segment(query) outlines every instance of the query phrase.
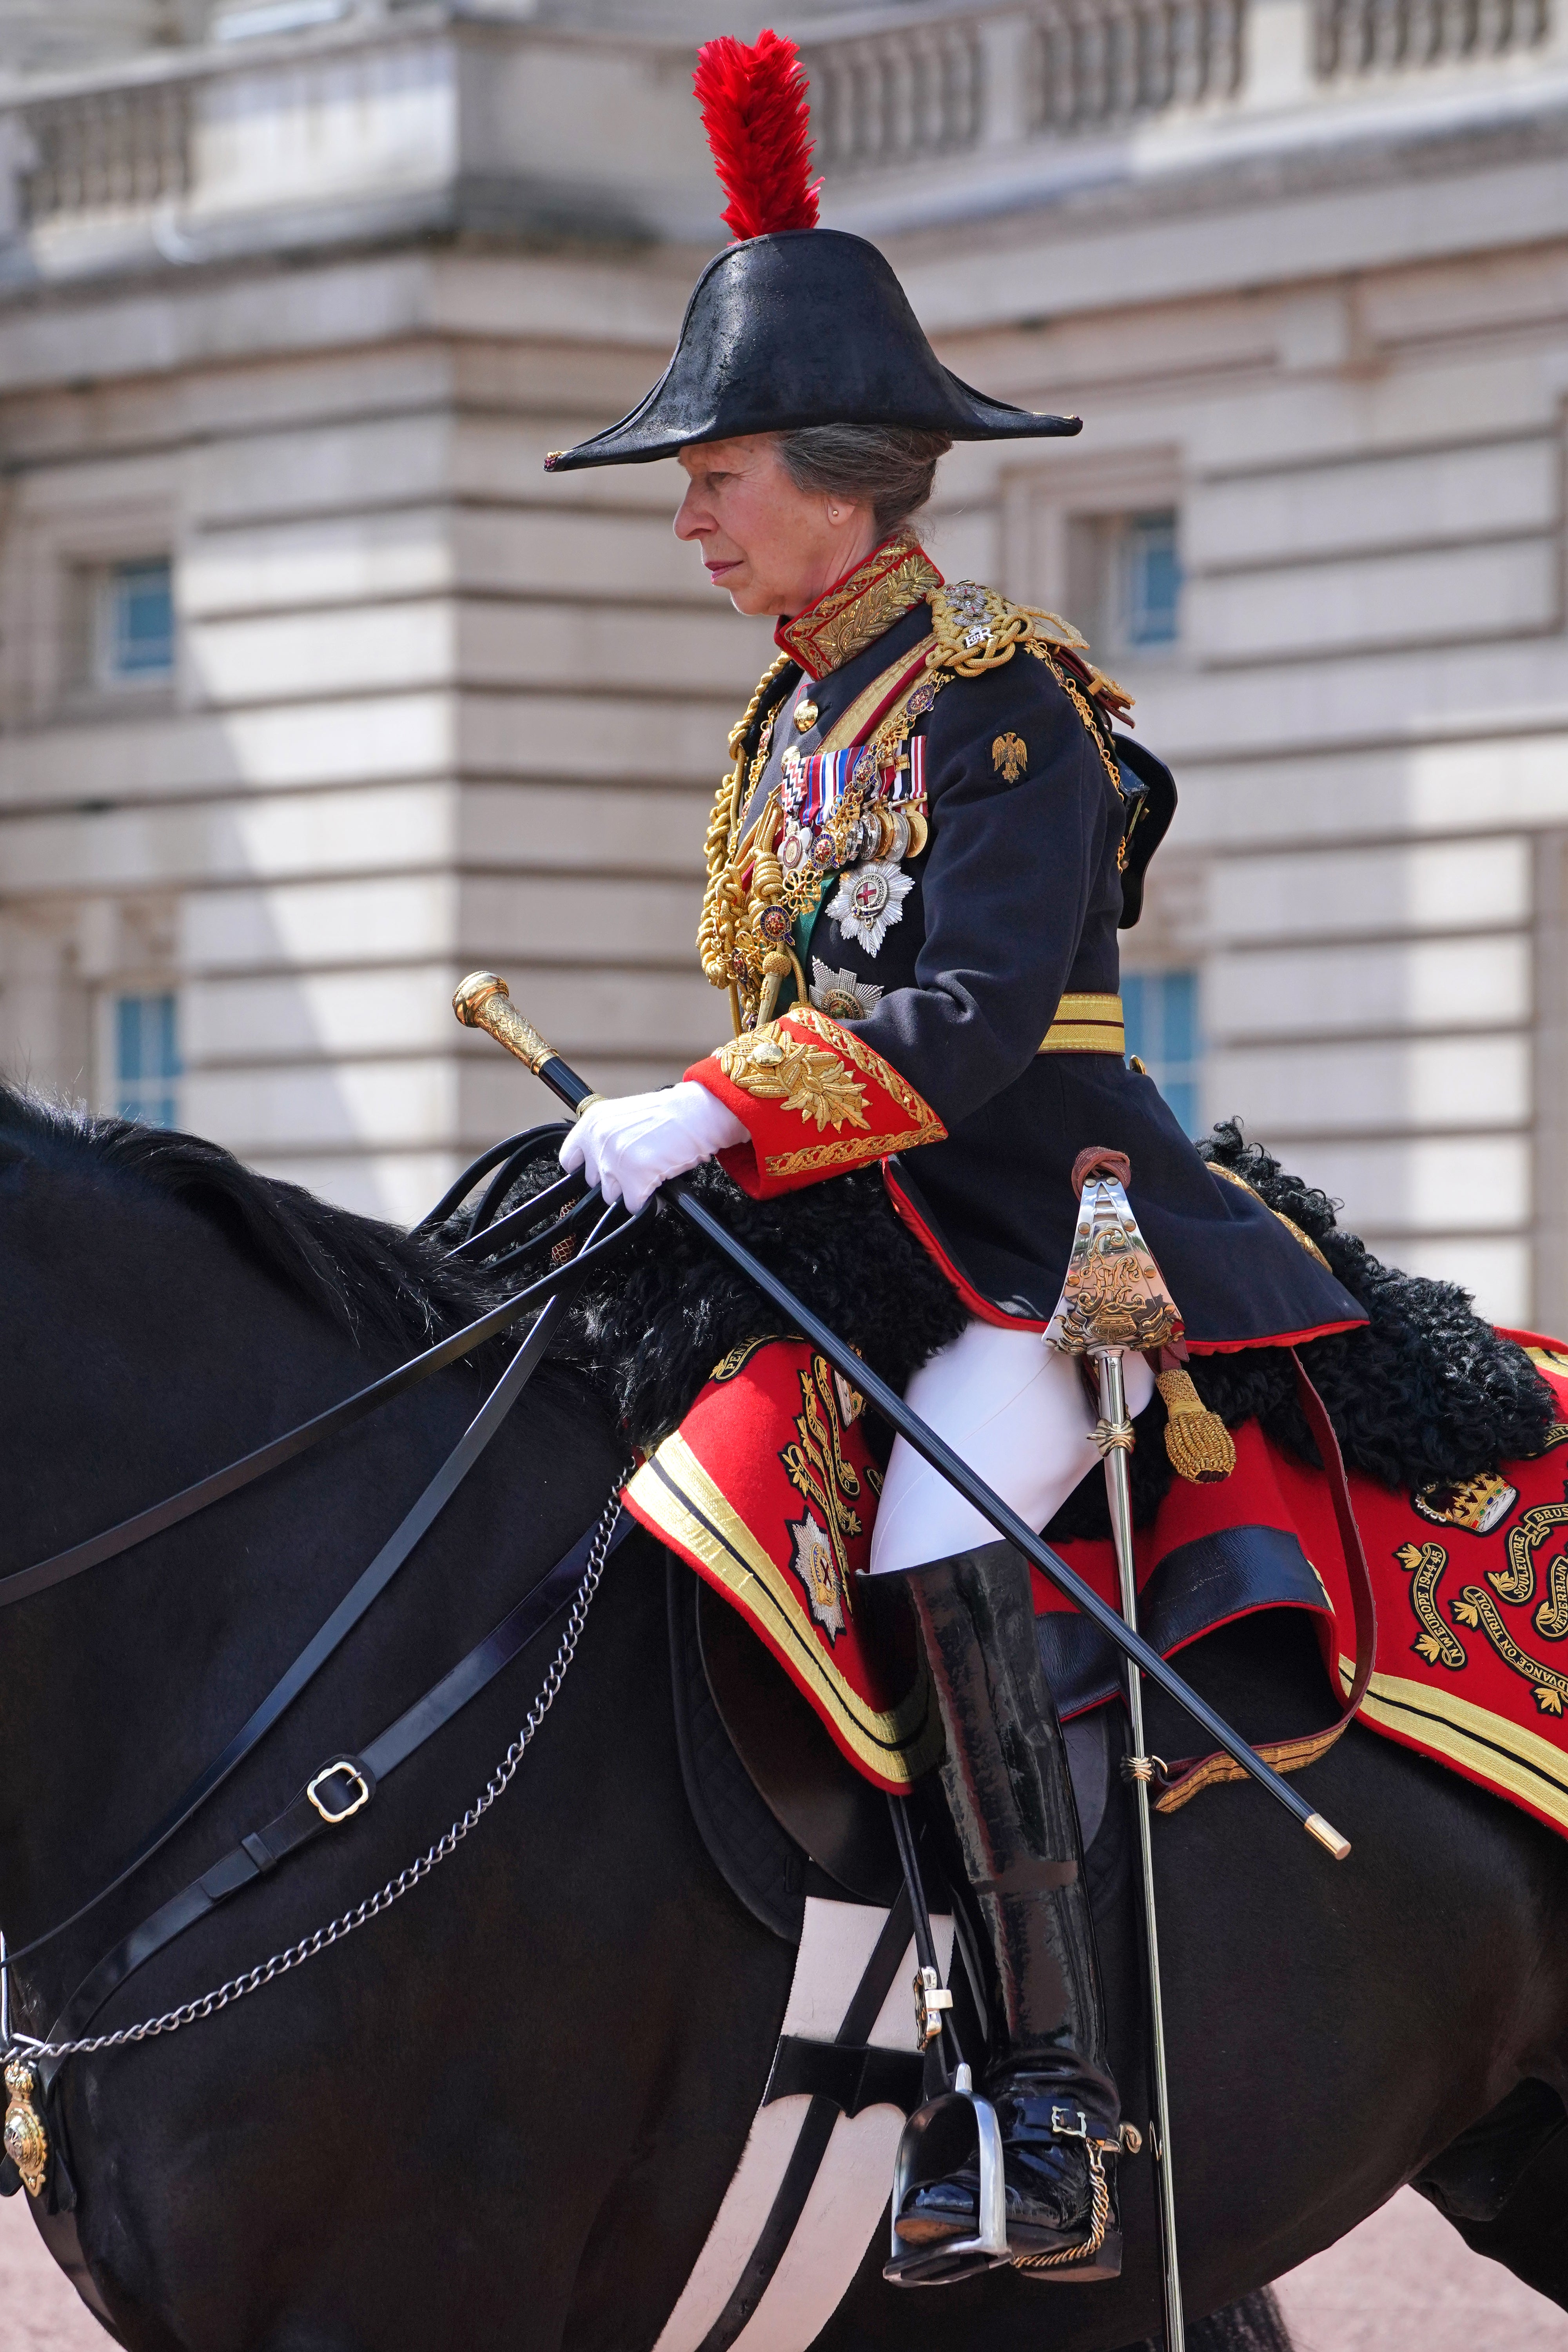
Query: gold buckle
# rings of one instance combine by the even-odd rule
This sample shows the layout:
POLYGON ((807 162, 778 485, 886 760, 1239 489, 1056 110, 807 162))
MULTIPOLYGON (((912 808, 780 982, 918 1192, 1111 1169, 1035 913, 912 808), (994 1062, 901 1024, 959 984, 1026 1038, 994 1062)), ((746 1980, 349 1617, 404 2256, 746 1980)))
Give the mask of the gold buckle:
POLYGON ((372 1790, 363 1772, 348 1761, 340 1759, 318 1773, 307 1787, 306 1796, 322 1821, 329 1825, 337 1825, 359 1811, 371 1801, 372 1790), (340 1811, 330 1810, 318 1793, 323 1784, 340 1774, 357 1785, 359 1792, 348 1805, 340 1811))

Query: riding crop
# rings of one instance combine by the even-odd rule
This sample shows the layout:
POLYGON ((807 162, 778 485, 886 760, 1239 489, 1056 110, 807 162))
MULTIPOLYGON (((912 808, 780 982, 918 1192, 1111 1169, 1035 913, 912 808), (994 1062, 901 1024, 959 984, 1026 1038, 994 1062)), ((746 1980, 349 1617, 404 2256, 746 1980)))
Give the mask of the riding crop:
MULTIPOLYGON (((679 1212, 767 1297, 892 1427, 1103 1633, 1120 1652, 1190 1715, 1219 1748, 1338 1861, 1350 1854, 1350 1842, 1306 1803, 1124 1619, 1060 1559, 879 1376, 710 1213, 679 1179, 662 1185, 659 1198, 679 1212)), ((599 1097, 515 1008, 505 982, 492 973, 475 973, 463 982, 454 995, 454 1013, 465 1025, 481 1027, 533 1071, 574 1113, 599 1097)))

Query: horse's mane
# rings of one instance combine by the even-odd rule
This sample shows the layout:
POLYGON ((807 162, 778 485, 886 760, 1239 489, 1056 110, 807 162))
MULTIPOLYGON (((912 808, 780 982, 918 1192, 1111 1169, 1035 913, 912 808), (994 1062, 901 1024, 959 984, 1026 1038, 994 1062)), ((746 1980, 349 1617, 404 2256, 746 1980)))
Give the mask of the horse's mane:
POLYGON ((482 1274, 444 1259, 449 1238, 437 1242, 322 1201, 300 1186, 258 1173, 216 1143, 180 1131, 150 1128, 122 1118, 101 1116, 0 1083, 0 1141, 42 1160, 68 1160, 101 1171, 114 1181, 174 1202, 216 1228, 231 1244, 358 1340, 374 1334, 427 1345, 479 1315, 500 1293, 482 1274))

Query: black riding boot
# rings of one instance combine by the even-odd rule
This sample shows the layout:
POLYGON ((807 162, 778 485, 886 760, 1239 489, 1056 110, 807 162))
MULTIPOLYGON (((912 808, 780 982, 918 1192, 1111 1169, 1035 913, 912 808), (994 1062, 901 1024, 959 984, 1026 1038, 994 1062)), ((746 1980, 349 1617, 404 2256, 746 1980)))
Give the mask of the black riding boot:
MULTIPOLYGON (((906 1571, 943 1721, 947 1756, 938 1773, 974 1904, 989 1932, 1002 2001, 983 2090, 996 2108, 1004 2145, 1008 2244, 1025 2259, 1069 2254, 1038 2274, 1065 2281, 1117 2276, 1121 2262, 1120 2225, 1112 2198, 1121 2100, 1105 2063, 1102 2005, 1091 1913, 1082 1878, 1078 1813, 1055 1705, 1038 1658, 1028 1566, 1013 1546, 1001 1542, 906 1571)), ((911 2247, 973 2233, 978 2217, 978 2175, 973 2165, 941 2181, 913 2187, 898 2219, 898 2235, 911 2247)))

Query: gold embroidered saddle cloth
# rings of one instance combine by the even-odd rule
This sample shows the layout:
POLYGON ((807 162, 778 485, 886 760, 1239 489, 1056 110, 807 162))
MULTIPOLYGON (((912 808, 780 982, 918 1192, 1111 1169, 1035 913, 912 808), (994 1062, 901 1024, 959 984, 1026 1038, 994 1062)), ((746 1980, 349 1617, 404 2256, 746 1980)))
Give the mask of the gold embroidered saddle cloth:
MULTIPOLYGON (((803 1339, 770 1339, 738 1350, 717 1368, 681 1424, 637 1471, 625 1494, 631 1513, 740 1612, 813 1706, 845 1756, 868 1780, 897 1792, 939 1759, 942 1732, 916 1652, 871 1638, 862 1587, 880 1480, 858 1396, 803 1339)), ((1563 1401, 1544 1453, 1448 1490, 1393 1491, 1352 1472, 1349 1485, 1377 1598, 1376 1663, 1361 1717, 1371 1729, 1415 1748, 1568 1832, 1568 1349, 1531 1333, 1514 1333, 1563 1401)), ((1247 1423, 1236 1431, 1237 1470, 1217 1485, 1173 1483, 1153 1522, 1136 1536, 1142 1632, 1167 1656, 1223 1622, 1268 1608, 1307 1612, 1327 1667, 1325 1721, 1351 1683, 1356 1643, 1350 1588, 1327 1481, 1247 1423)), ((1113 1700, 1121 1686, 1117 1655, 1097 1628, 1036 1575, 1039 1647, 1063 1717, 1113 1700)), ((1117 1578, 1109 1541, 1061 1544, 1062 1559, 1114 1605, 1117 1578)))

